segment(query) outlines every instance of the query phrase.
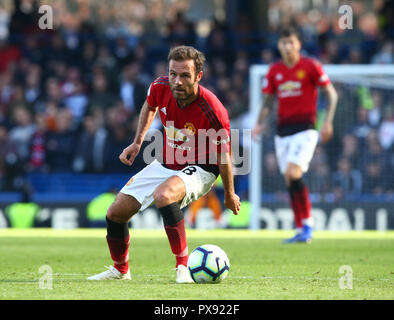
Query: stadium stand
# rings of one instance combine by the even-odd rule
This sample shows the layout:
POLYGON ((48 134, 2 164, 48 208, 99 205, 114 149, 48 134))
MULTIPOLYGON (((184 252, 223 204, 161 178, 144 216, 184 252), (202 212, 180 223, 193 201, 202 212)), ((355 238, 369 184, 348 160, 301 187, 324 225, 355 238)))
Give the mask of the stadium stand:
MULTIPOLYGON (((256 63, 270 63, 278 57, 275 44, 279 27, 292 22, 300 27, 304 40, 304 53, 318 58, 325 63, 369 63, 392 64, 394 52, 393 39, 394 32, 393 21, 389 15, 390 1, 354 1, 354 20, 358 29, 357 36, 338 29, 335 20, 338 13, 325 2, 320 2, 320 8, 305 5, 291 5, 289 1, 269 1, 269 28, 263 32, 249 29, 243 15, 239 15, 237 23, 229 24, 212 15, 208 30, 204 35, 199 31, 201 26, 188 18, 188 1, 154 1, 147 4, 143 1, 47 1, 54 9, 54 29, 42 31, 37 26, 39 1, 30 1, 31 9, 21 8, 21 1, 0 2, 0 192, 0 199, 17 200, 22 189, 27 185, 32 188, 32 199, 37 201, 89 199, 112 188, 119 189, 133 172, 118 161, 119 152, 132 140, 136 128, 139 111, 148 85, 156 77, 166 72, 166 55, 170 46, 180 43, 194 45, 206 53, 208 61, 202 84, 213 90, 228 108, 232 123, 238 128, 251 127, 244 120, 248 110, 248 73, 250 65, 256 63)), ((383 194, 394 196, 393 176, 383 174, 394 170, 394 121, 392 96, 375 92, 365 94, 359 93, 345 99, 352 99, 352 110, 342 111, 352 113, 358 117, 347 116, 337 127, 348 129, 336 138, 343 136, 343 140, 319 149, 311 167, 312 191, 320 193, 337 192, 338 188, 348 191, 348 180, 353 180, 352 191, 362 195, 383 194), (344 176, 350 165, 351 177, 344 176), (340 154, 336 159, 331 155, 340 154)), ((265 146, 266 156, 264 174, 274 176, 278 173, 272 160, 272 148, 265 146)), ((284 188, 279 180, 264 180, 265 189, 274 193, 284 188)), ((239 177, 236 182, 237 193, 246 195, 247 177, 239 177)), ((145 165, 140 157, 132 169, 136 171, 145 165)), ((271 141, 272 132, 266 132, 267 141, 271 141)))

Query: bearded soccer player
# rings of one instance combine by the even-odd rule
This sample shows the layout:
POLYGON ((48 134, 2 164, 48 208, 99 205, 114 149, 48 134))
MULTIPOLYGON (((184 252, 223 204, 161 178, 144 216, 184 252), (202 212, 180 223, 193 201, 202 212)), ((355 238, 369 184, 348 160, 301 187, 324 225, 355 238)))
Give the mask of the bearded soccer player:
POLYGON ((158 78, 149 87, 147 98, 142 108, 136 135, 133 143, 123 150, 119 157, 121 162, 130 166, 139 152, 145 136, 158 111, 165 131, 162 163, 155 160, 134 176, 129 181, 121 190, 107 212, 107 241, 111 257, 114 263, 108 270, 88 278, 89 280, 130 279, 129 258, 129 246, 130 240, 128 223, 132 216, 154 203, 163 219, 165 229, 176 263, 176 283, 193 282, 187 269, 188 251, 184 219, 181 209, 193 201, 208 193, 220 173, 225 187, 225 206, 237 215, 240 208, 239 197, 235 194, 230 153, 230 126, 228 112, 214 94, 199 84, 203 74, 204 55, 193 47, 181 46, 172 49, 168 55, 169 75, 158 78))
POLYGON ((252 137, 257 140, 264 128, 265 122, 273 106, 276 94, 278 100, 277 123, 275 142, 275 148, 278 164, 281 172, 284 176, 290 197, 291 206, 294 213, 296 232, 294 237, 284 240, 284 243, 304 242, 308 243, 312 240, 313 230, 313 222, 308 188, 303 181, 303 174, 307 172, 310 162, 319 139, 319 133, 315 128, 317 109, 318 87, 325 94, 327 101, 327 112, 322 126, 320 130, 320 141, 325 144, 333 135, 333 122, 337 101, 337 93, 329 78, 318 61, 301 55, 301 41, 297 30, 292 28, 282 29, 279 35, 278 47, 282 60, 271 65, 264 81, 262 91, 264 96, 263 105, 258 120, 252 131, 252 137))

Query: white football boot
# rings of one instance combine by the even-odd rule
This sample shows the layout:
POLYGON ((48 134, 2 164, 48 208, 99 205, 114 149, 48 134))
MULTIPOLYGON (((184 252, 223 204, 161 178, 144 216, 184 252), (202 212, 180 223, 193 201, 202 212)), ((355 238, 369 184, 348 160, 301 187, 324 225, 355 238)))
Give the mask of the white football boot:
POLYGON ((192 283, 194 282, 187 267, 183 265, 178 265, 178 267, 176 269, 176 282, 179 283, 192 283))
POLYGON ((105 271, 87 278, 87 280, 131 280, 130 271, 130 270, 125 274, 123 274, 117 270, 117 269, 112 266, 108 267, 105 266, 108 270, 105 271))

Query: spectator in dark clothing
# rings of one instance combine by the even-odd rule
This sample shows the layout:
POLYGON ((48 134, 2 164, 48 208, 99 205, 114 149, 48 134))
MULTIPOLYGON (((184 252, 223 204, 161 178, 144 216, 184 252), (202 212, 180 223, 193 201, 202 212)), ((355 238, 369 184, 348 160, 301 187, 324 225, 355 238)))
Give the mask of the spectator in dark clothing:
POLYGON ((174 21, 170 22, 168 26, 169 34, 167 38, 167 43, 169 43, 171 47, 179 45, 184 45, 195 46, 196 42, 196 36, 195 29, 192 23, 186 21, 182 12, 178 12, 174 21))
POLYGON ((138 62, 134 62, 125 66, 122 73, 122 77, 120 80, 120 96, 123 102, 125 108, 129 116, 138 116, 146 97, 146 88, 144 84, 140 81, 138 77, 141 70, 140 66, 138 62))
POLYGON ((47 62, 45 65, 49 71, 54 69, 56 64, 60 62, 67 63, 71 62, 65 44, 63 36, 60 32, 54 32, 51 36, 47 47, 44 53, 45 55, 45 59, 47 62))
POLYGON ((388 165, 388 160, 379 141, 378 134, 376 130, 371 130, 366 138, 365 145, 362 149, 360 155, 361 155, 360 159, 362 168, 366 168, 368 164, 372 162, 376 163, 380 163, 383 169, 386 169, 387 163, 388 165))
POLYGON ((366 164, 366 170, 364 175, 363 192, 369 194, 380 195, 384 194, 387 189, 388 189, 388 185, 389 181, 384 177, 384 172, 382 164, 379 162, 372 161, 366 164))
POLYGON ((29 73, 26 75, 25 84, 24 97, 27 102, 30 106, 33 106, 38 100, 42 94, 41 89, 41 82, 42 70, 40 66, 36 65, 31 65, 27 71, 29 73))
POLYGON ((116 38, 113 49, 113 54, 119 66, 122 67, 131 62, 133 57, 133 55, 132 48, 128 45, 127 41, 127 37, 123 36, 116 38))
POLYGON ((340 158, 346 158, 349 162, 350 160, 351 167, 356 168, 360 168, 360 152, 357 138, 353 135, 349 134, 347 134, 342 137, 342 149, 341 153, 340 158))
POLYGON ((21 36, 25 34, 26 35, 33 31, 37 31, 38 27, 38 0, 31 1, 32 6, 27 10, 25 5, 23 8, 23 2, 25 1, 19 0, 13 0, 14 10, 11 16, 9 27, 9 32, 12 37, 13 41, 18 42, 22 39, 21 36))
POLYGON ((93 77, 98 73, 103 73, 108 80, 108 89, 112 92, 118 92, 118 88, 119 86, 118 82, 119 72, 119 67, 115 58, 111 53, 109 49, 105 44, 101 44, 98 48, 97 58, 95 61, 93 72, 93 77))
POLYGON ((355 135, 363 145, 365 139, 369 133, 372 128, 372 127, 369 122, 368 117, 368 110, 365 108, 361 106, 360 105, 357 109, 357 121, 351 130, 351 134, 355 135))
POLYGON ((125 148, 129 145, 131 137, 126 125, 122 124, 124 125, 119 125, 110 129, 104 154, 105 156, 105 170, 108 172, 130 172, 130 167, 126 166, 119 161, 119 156, 125 148))
POLYGON ((15 182, 19 175, 23 174, 23 169, 22 162, 18 154, 17 144, 8 138, 8 130, 7 126, 0 122, 0 191, 11 191, 17 189, 17 187, 15 182))
POLYGON ((83 127, 83 131, 79 137, 73 164, 73 168, 75 172, 102 172, 104 168, 105 148, 108 137, 107 130, 103 127, 99 118, 93 114, 89 113, 84 116, 83 127))
POLYGON ((63 97, 59 80, 55 77, 51 77, 46 80, 45 85, 45 89, 43 94, 35 104, 34 107, 35 112, 42 113, 47 112, 49 104, 50 105, 59 107, 63 105, 62 97, 63 99, 63 97))
POLYGON ((74 153, 76 144, 76 135, 72 128, 73 119, 71 114, 68 109, 63 108, 59 110, 57 117, 57 126, 56 131, 48 133, 47 141, 46 145, 47 155, 47 161, 51 172, 72 172, 72 165, 74 157, 74 153))
POLYGON ((39 42, 39 37, 37 33, 29 35, 29 36, 24 38, 24 43, 23 47, 22 56, 28 60, 29 62, 40 65, 44 62, 46 56, 42 47, 39 42))
POLYGON ((234 57, 233 42, 230 36, 230 32, 223 26, 216 22, 213 27, 207 39, 206 46, 206 52, 207 58, 210 62, 215 59, 219 59, 223 60, 228 67, 230 67, 234 61, 234 57))
POLYGON ((92 108, 97 108, 107 109, 111 107, 115 104, 118 99, 115 95, 111 93, 108 87, 108 81, 105 75, 101 72, 94 75, 93 80, 93 88, 92 93, 90 96, 89 103, 92 108))
POLYGON ((78 67, 82 72, 82 78, 81 80, 85 83, 91 83, 93 74, 94 64, 95 66, 95 61, 97 57, 97 47, 95 42, 93 41, 88 41, 84 43, 82 50, 82 56, 78 65, 78 67))
POLYGON ((338 161, 338 169, 334 173, 332 179, 332 183, 334 190, 335 195, 337 199, 345 197, 348 195, 357 195, 361 194, 362 190, 362 176, 359 170, 352 168, 350 160, 344 157, 338 161))

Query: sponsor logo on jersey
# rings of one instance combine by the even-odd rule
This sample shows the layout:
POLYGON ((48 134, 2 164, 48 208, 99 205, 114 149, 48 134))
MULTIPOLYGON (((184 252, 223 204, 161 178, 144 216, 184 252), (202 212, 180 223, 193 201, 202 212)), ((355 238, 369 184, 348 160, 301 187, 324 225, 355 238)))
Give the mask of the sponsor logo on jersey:
POLYGON ((287 91, 299 89, 301 88, 301 82, 297 81, 286 81, 277 88, 281 91, 287 91))
POLYGON ((189 146, 179 145, 175 143, 167 142, 168 146, 169 146, 175 149, 179 149, 185 151, 191 151, 191 147, 189 146))
POLYGON ((167 126, 169 127, 164 127, 166 132, 167 138, 169 140, 171 140, 177 142, 187 142, 191 139, 185 134, 186 133, 181 131, 186 131, 185 129, 183 130, 176 128, 173 126, 167 126))
POLYGON ((278 96, 282 98, 287 97, 289 97, 298 96, 302 94, 301 87, 302 85, 300 81, 286 81, 278 87, 278 96))
POLYGON ((218 141, 216 140, 212 140, 213 143, 217 145, 224 144, 226 144, 230 142, 230 137, 225 138, 227 139, 222 139, 218 141))

